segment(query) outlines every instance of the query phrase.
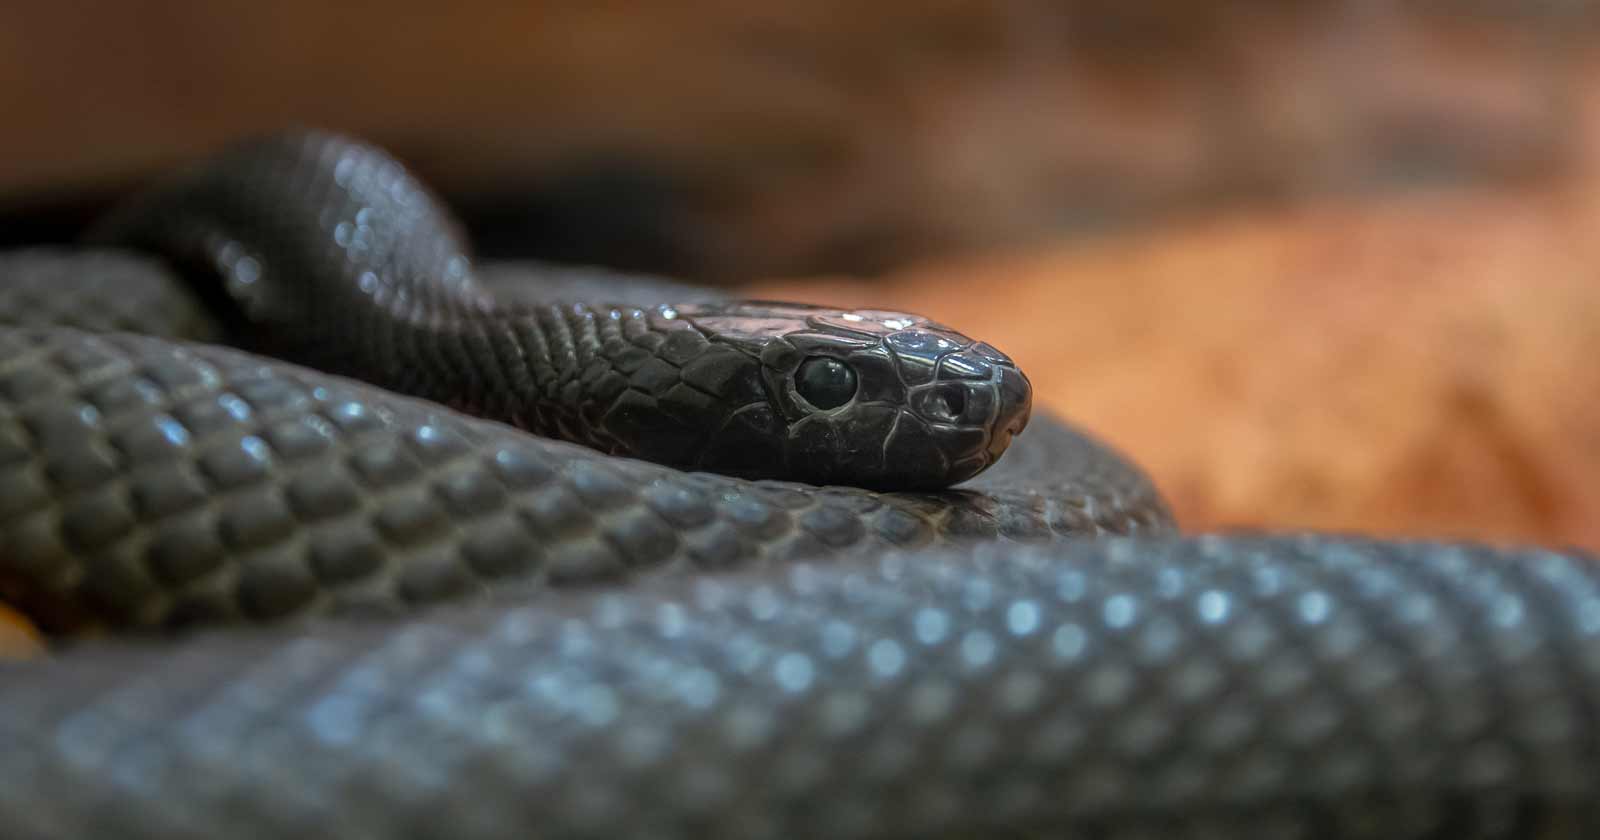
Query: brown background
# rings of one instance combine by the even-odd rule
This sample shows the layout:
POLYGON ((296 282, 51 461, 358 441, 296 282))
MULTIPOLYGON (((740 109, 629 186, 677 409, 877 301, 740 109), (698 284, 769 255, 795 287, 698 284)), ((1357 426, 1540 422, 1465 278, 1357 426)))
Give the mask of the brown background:
POLYGON ((440 8, 432 3, 11 4, 0 7, 0 239, 12 244, 66 236, 86 214, 142 177, 242 134, 308 122, 361 133, 396 149, 476 219, 490 253, 519 251, 757 284, 757 293, 920 310, 1011 350, 1032 374, 1043 402, 1108 437, 1153 471, 1188 527, 1308 527, 1600 546, 1600 247, 1600 95, 1594 22, 1583 4, 1236 2, 1150 4, 1136 15, 1113 3, 533 3, 440 8))

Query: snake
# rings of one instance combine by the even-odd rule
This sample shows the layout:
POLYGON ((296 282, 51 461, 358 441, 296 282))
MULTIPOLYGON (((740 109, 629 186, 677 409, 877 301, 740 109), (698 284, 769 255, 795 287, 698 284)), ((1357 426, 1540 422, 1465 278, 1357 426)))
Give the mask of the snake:
POLYGON ((0 597, 49 636, 48 655, 0 666, 0 835, 25 838, 588 837, 1584 838, 1600 836, 1600 566, 1579 550, 1306 533, 1184 534, 1146 473, 1089 433, 1034 406, 1028 377, 997 347, 916 315, 734 299, 721 291, 595 269, 527 263, 475 264, 461 222, 395 157, 351 137, 299 130, 243 142, 136 192, 93 226, 81 246, 0 254, 0 597))

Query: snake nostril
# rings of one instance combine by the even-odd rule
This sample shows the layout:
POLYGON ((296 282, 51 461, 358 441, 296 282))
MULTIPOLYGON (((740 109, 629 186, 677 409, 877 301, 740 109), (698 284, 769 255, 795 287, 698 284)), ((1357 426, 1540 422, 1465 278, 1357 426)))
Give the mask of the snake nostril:
POLYGON ((974 404, 974 396, 964 385, 950 384, 942 384, 932 388, 914 393, 912 397, 912 404, 916 412, 926 419, 937 423, 965 425, 969 422, 969 414, 975 410, 982 412, 986 407, 981 404, 974 404))
POLYGON ((966 409, 966 399, 964 391, 960 389, 947 389, 941 396, 945 412, 949 418, 954 419, 961 417, 966 409))
POLYGON ((961 421, 968 407, 968 397, 964 389, 958 386, 941 386, 927 392, 917 401, 919 412, 932 421, 946 423, 957 423, 961 421))

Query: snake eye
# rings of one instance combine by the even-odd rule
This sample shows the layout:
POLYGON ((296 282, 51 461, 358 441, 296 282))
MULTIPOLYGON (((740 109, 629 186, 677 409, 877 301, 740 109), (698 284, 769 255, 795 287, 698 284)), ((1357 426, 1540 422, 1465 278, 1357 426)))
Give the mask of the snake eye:
POLYGON ((857 376, 850 366, 836 359, 817 356, 805 360, 795 373, 795 383, 798 394, 817 409, 826 410, 843 405, 852 399, 857 389, 857 376))

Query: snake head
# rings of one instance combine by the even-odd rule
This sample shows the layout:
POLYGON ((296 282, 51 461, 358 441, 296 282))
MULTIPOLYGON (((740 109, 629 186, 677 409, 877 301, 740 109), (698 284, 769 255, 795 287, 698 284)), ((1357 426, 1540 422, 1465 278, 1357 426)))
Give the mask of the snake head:
POLYGON ((921 317, 893 312, 862 310, 848 312, 786 303, 749 302, 679 307, 674 315, 689 322, 714 345, 730 346, 755 363, 762 394, 734 411, 700 458, 698 467, 735 474, 785 478, 816 484, 839 484, 888 489, 940 489, 967 479, 992 466, 1027 423, 1031 408, 1031 383, 1000 350, 921 317))

